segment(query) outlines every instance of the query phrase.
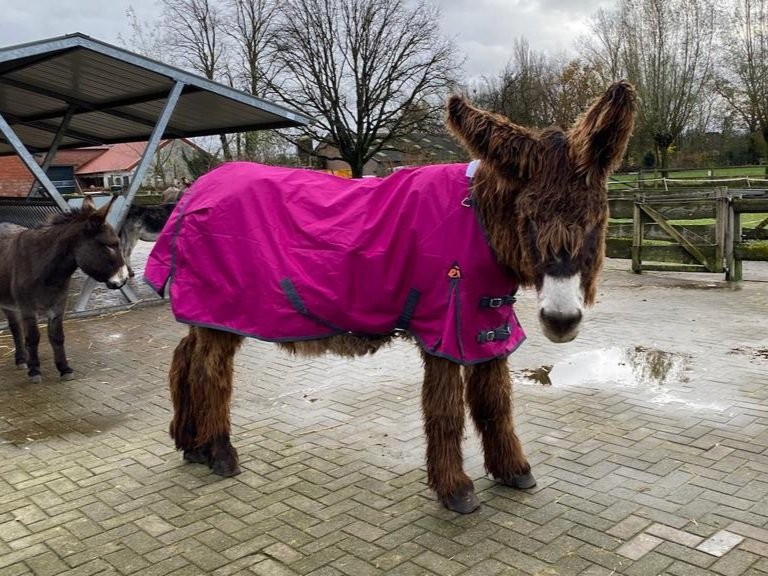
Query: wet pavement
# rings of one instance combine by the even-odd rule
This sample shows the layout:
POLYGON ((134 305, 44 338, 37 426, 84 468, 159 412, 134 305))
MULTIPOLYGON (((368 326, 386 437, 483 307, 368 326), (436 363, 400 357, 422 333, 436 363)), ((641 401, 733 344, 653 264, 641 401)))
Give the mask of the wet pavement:
MULTIPOLYGON (((424 450, 419 403, 420 361, 416 351, 403 342, 364 360, 294 359, 264 343, 249 340, 237 358, 232 425, 244 472, 238 477, 220 480, 200 465, 183 464, 167 434, 171 408, 165 380, 172 350, 185 331, 157 301, 126 310, 118 292, 99 293, 93 303, 111 307, 97 316, 74 318, 65 323, 68 349, 77 380, 58 383, 47 344, 41 347, 44 383, 28 385, 24 373, 14 370, 7 331, 0 332, 0 574, 275 575, 549 575, 768 575, 768 334, 764 328, 768 302, 768 267, 745 264, 745 281, 735 289, 715 275, 630 274, 628 261, 609 261, 598 299, 576 342, 558 345, 547 342, 536 327, 533 293, 522 293, 518 311, 529 338, 512 357, 517 428, 540 484, 526 493, 498 486, 485 476, 475 432, 468 427, 464 458, 484 506, 475 514, 462 517, 441 508, 425 485, 424 450)), ((137 284, 141 296, 151 298, 152 292, 137 284)))

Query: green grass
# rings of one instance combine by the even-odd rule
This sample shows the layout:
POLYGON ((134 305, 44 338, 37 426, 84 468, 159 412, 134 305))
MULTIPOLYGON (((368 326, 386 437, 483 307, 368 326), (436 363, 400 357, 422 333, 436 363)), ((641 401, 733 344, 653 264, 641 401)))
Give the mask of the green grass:
MULTIPOLYGON (((768 214, 742 214, 741 219, 743 229, 744 228, 753 228, 764 219, 768 217, 768 214)), ((714 219, 709 218, 707 219, 683 220, 670 220, 669 223, 673 225, 679 225, 683 226, 688 225, 710 225, 715 223, 714 219)), ((618 224, 631 224, 633 219, 615 219, 611 218, 609 223, 618 224)))
MULTIPOLYGON (((744 186, 745 182, 717 183, 717 179, 740 178, 747 178, 766 179, 765 186, 768 187, 768 176, 766 172, 767 166, 721 167, 708 169, 670 170, 668 174, 668 179, 691 180, 690 185, 706 186, 706 182, 699 182, 713 179, 712 186, 720 185, 731 186, 744 186)), ((614 190, 627 189, 628 186, 636 187, 639 182, 646 181, 646 186, 653 186, 653 180, 658 180, 657 185, 663 188, 661 171, 642 171, 642 178, 636 173, 620 173, 614 174, 609 182, 609 189, 614 190)), ((681 182, 672 184, 682 185, 686 183, 681 182)))

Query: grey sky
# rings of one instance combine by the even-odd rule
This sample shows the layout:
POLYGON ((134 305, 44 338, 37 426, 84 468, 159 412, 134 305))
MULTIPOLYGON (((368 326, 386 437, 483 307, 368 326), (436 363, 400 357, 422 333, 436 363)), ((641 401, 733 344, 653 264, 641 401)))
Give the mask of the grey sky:
MULTIPOLYGON (((601 6, 612 5, 611 0, 436 0, 442 11, 441 29, 449 37, 454 38, 466 58, 465 71, 468 76, 493 75, 502 69, 509 59, 514 39, 524 34, 533 49, 555 53, 571 51, 574 37, 585 30, 585 22, 601 6)), ((74 32, 81 32, 110 43, 118 43, 118 34, 128 37, 130 33, 125 15, 127 7, 133 6, 140 20, 151 21, 160 13, 156 0, 0 0, 0 46, 33 41, 74 32)))

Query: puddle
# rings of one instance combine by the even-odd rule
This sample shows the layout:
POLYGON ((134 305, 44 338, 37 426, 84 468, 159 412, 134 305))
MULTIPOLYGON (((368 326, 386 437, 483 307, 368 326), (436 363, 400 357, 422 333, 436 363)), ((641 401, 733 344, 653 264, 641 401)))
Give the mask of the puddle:
POLYGON ((688 371, 690 360, 688 356, 639 346, 632 348, 608 348, 574 354, 553 365, 524 370, 519 373, 527 384, 550 386, 561 388, 580 386, 602 389, 629 388, 648 394, 648 400, 657 404, 682 404, 688 408, 722 410, 727 408, 715 394, 705 388, 701 390, 689 383, 688 371))
POLYGON ((669 383, 678 383, 686 381, 684 374, 688 359, 682 355, 641 347, 636 347, 631 349, 611 348, 577 353, 552 366, 544 366, 523 371, 523 376, 529 380, 543 385, 564 386, 599 384, 631 386, 663 385, 669 383))

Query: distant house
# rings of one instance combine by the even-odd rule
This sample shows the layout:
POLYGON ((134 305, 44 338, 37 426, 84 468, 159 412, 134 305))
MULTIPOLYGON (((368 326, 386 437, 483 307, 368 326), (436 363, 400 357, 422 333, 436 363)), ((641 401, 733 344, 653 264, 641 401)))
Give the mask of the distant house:
MULTIPOLYGON (((91 190, 120 190, 128 186, 146 148, 147 142, 138 142, 88 147, 58 151, 48 172, 49 177, 61 193, 73 193, 91 190)), ((188 157, 203 150, 191 141, 185 139, 161 141, 142 184, 145 188, 162 189, 184 178, 193 180, 183 156, 188 157)), ((27 196, 35 179, 18 157, 14 156, 0 157, 0 196, 27 196)), ((36 155, 37 162, 42 163, 43 155, 36 155)))
MULTIPOLYGON (((402 167, 430 164, 463 162, 468 159, 466 153, 448 134, 440 133, 405 137, 390 144, 387 149, 379 152, 364 166, 363 176, 385 176, 402 167)), ((351 173, 350 165, 341 160, 334 159, 338 154, 338 150, 327 144, 320 144, 315 151, 315 155, 319 160, 320 168, 336 174, 349 177, 351 173)), ((306 156, 306 150, 299 149, 300 157, 306 156)))

